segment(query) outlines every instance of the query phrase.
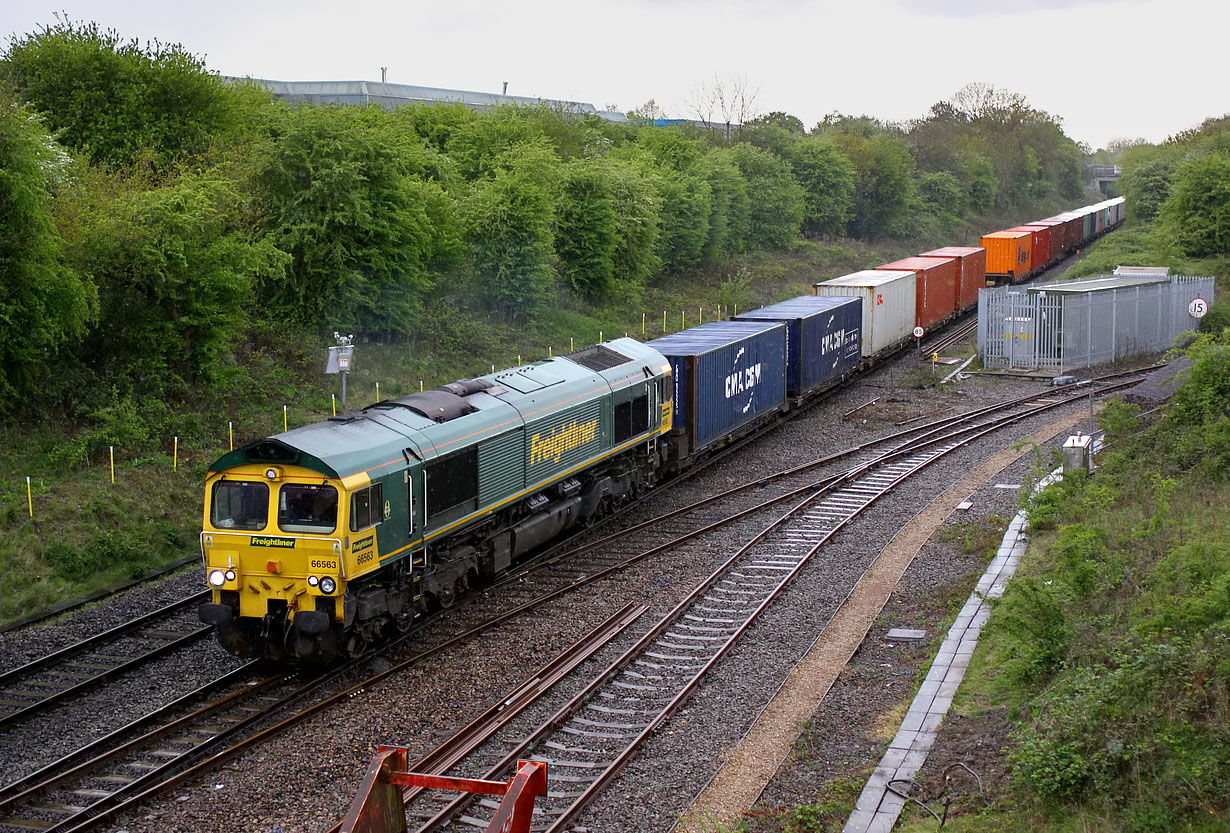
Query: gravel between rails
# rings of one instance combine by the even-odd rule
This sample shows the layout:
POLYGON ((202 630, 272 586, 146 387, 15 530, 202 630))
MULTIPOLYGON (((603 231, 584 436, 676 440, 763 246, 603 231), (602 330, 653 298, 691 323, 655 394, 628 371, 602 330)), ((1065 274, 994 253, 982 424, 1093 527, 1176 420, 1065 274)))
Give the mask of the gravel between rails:
MULTIPOLYGON (((1018 509, 1019 491, 996 488, 996 483, 1027 485, 1040 470, 1039 455, 1027 455, 970 495, 971 509, 954 513, 920 551, 854 657, 841 674, 788 759, 745 817, 748 833, 778 833, 797 807, 816 807, 828 803, 849 809, 873 766, 878 763, 956 611, 971 592, 986 566, 985 553, 963 551, 957 528, 981 525, 988 530, 987 544, 998 544, 1004 527, 1018 509), (927 639, 919 643, 889 642, 885 633, 894 626, 926 629, 927 639)), ((932 758, 967 761, 993 789, 995 773, 980 764, 986 750, 979 750, 979 737, 962 737, 969 744, 963 749, 944 748, 949 728, 947 718, 923 774, 937 787, 932 758)), ((977 809, 977 798, 966 796, 964 808, 954 804, 953 813, 977 809)), ((1047 449, 1058 448, 1065 438, 1060 436, 1046 444, 1047 449)), ((840 826, 845 816, 828 820, 840 826)))
POLYGON ((189 565, 165 577, 140 585, 45 621, 28 625, 0 635, 0 667, 11 668, 19 666, 126 622, 157 608, 166 606, 204 588, 199 565, 189 565))
MULTIPOLYGON (((636 567, 594 592, 568 594, 540 614, 505 625, 496 632, 352 698, 347 705, 316 716, 214 771, 206 782, 187 785, 107 826, 128 831, 198 830, 309 831, 322 829, 344 814, 370 756, 381 742, 406 745, 413 760, 523 679, 526 674, 633 598, 652 606, 642 623, 668 609, 742 540, 730 529, 715 533, 686 559, 670 558, 636 567)), ((788 671, 808 647, 869 560, 927 500, 1002 446, 1056 417, 1046 413, 971 449, 963 449, 915 476, 901 496, 884 500, 833 540, 786 595, 753 630, 580 823, 594 831, 667 830, 720 763, 723 750, 735 744, 788 671)), ((881 367, 740 451, 736 460, 722 463, 636 512, 630 522, 746 480, 894 430, 893 422, 966 410, 1046 386, 1024 380, 977 377, 959 389, 898 387, 927 369, 906 355, 881 367), (881 399, 847 420, 841 415, 877 396, 881 399)))

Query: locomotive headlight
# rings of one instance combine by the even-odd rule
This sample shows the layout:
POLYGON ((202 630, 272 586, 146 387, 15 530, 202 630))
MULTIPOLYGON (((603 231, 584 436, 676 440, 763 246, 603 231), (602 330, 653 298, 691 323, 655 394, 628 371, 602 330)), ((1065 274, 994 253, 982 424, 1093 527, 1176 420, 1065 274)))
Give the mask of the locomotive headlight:
POLYGON ((225 573, 225 577, 227 581, 234 581, 237 575, 235 571, 229 568, 225 573))
POLYGON ((326 576, 320 579, 319 585, 322 592, 326 594, 332 594, 336 589, 336 581, 331 577, 326 576))
POLYGON ((319 583, 319 577, 312 575, 307 578, 307 582, 309 586, 316 587, 319 583))
POLYGON ((219 588, 223 586, 227 578, 223 570, 213 570, 209 575, 209 583, 214 587, 219 588))

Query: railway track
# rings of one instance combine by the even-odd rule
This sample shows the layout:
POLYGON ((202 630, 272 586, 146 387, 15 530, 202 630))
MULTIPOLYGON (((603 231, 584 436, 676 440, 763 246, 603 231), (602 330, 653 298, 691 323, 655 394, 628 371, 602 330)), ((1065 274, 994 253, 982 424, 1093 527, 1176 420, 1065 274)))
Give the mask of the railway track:
POLYGON ((148 662, 199 640, 211 632, 212 627, 195 623, 195 608, 208 594, 201 592, 192 594, 173 603, 57 651, 0 674, 0 729, 9 727, 37 713, 138 668, 148 662), (188 610, 193 614, 192 621, 184 622, 188 610))
MULTIPOLYGON (((907 478, 959 447, 1039 411, 1025 410, 890 450, 810 488, 802 497, 792 492, 793 504, 740 548, 616 661, 597 674, 548 720, 526 734, 512 737, 493 728, 482 743, 470 736, 467 748, 480 751, 473 760, 446 744, 412 767, 415 771, 443 773, 433 762, 445 758, 462 763, 455 775, 493 780, 507 779, 519 759, 545 761, 552 769, 550 794, 536 806, 536 830, 560 831, 603 790, 646 739, 685 701, 704 676, 727 652, 835 532, 907 478)), ((420 820, 419 832, 481 828, 490 822, 496 802, 463 795, 440 806, 418 789, 403 790, 409 816, 420 820)), ((1071 403, 1071 399, 1046 405, 1045 409, 1071 403)))
MULTIPOLYGON (((503 612, 378 674, 369 675, 353 686, 342 683, 355 674, 356 662, 322 679, 307 681, 266 679, 243 687, 250 690, 229 694, 218 702, 191 712, 207 726, 200 731, 179 720, 120 745, 118 749, 99 751, 99 761, 85 768, 80 755, 73 756, 81 766, 54 765, 0 791, 0 812, 10 813, 10 817, 55 824, 54 830, 85 830, 120 811, 225 759, 393 674, 578 588, 680 543, 668 542, 628 557, 611 556, 611 542, 660 525, 662 516, 581 546, 580 550, 607 552, 599 571, 570 575, 561 569, 562 557, 555 555, 519 572, 486 592, 493 594, 503 586, 525 585, 529 572, 554 573, 565 581, 525 602, 506 596, 503 612), (231 725, 210 725, 211 715, 222 715, 227 707, 239 709, 241 713, 212 723, 223 724, 238 716, 231 725), (67 787, 65 769, 85 779, 86 786, 67 787), (105 788, 88 779, 110 765, 105 788), (310 699, 312 703, 294 712, 295 704, 310 699), (18 809, 18 795, 29 809, 18 809), (170 732, 179 740, 168 746, 170 732), (74 791, 95 790, 84 797, 74 791)), ((921 438, 941 432, 951 433, 958 422, 974 423, 982 414, 1015 406, 1017 410, 1008 420, 1019 419, 1072 401, 1069 397, 1028 405, 1035 397, 1027 397, 912 429, 772 475, 762 480, 703 499, 670 514, 682 516, 764 487, 769 481, 781 481, 774 495, 758 495, 758 506, 728 511, 717 521, 707 518, 674 537, 690 540, 712 528, 727 525, 817 487, 832 488, 840 477, 819 485, 808 471, 853 455, 868 454, 869 447, 896 443, 887 454, 907 454, 911 443, 935 442, 921 438), (785 481, 802 476, 802 482, 785 481)), ((409 633, 394 645, 417 636, 409 633)), ((860 462, 842 475, 864 466, 860 462)), ((32 829, 19 823, 12 829, 32 829)), ((994 430, 985 426, 966 430, 994 430)))

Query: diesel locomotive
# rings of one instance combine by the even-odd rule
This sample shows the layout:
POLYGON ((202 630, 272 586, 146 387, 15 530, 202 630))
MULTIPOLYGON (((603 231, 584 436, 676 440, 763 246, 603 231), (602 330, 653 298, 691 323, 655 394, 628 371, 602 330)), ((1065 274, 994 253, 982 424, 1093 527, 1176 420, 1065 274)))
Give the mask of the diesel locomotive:
POLYGON ((653 485, 663 463, 656 438, 672 429, 671 368, 660 353, 632 339, 620 339, 575 353, 387 401, 259 441, 222 456, 208 473, 201 543, 211 600, 200 607, 201 620, 214 625, 219 642, 230 652, 246 657, 293 658, 327 661, 342 654, 355 655, 386 632, 406 629, 429 606, 449 606, 459 593, 500 573, 519 557, 571 527, 595 518, 653 485))

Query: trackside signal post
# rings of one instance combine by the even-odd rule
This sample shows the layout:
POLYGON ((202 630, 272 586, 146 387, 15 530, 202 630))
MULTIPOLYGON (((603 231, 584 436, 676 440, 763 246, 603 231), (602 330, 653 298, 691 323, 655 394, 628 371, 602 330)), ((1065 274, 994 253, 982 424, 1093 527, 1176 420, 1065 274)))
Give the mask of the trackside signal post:
POLYGON ((328 348, 327 363, 325 373, 330 374, 340 374, 342 382, 341 395, 341 401, 344 409, 346 403, 347 377, 350 370, 353 357, 353 335, 342 336, 335 330, 334 337, 339 344, 328 348))

